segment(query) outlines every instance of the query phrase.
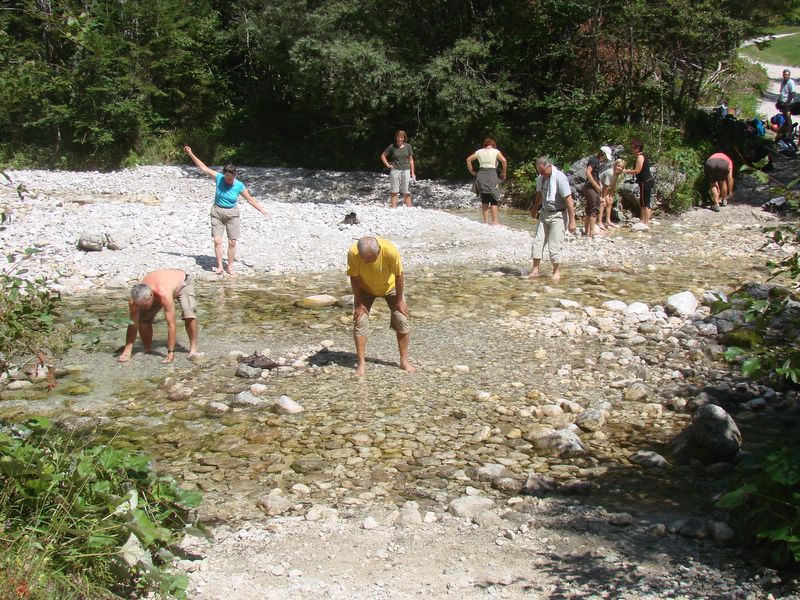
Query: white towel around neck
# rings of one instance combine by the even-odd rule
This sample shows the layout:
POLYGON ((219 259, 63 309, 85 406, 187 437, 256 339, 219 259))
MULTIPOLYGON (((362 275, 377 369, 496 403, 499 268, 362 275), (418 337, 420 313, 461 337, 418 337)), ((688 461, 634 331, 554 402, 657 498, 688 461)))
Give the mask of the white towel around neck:
POLYGON ((557 175, 560 171, 552 164, 552 170, 550 175, 547 179, 547 195, 544 201, 544 204, 554 207, 556 206, 556 196, 558 188, 557 175))

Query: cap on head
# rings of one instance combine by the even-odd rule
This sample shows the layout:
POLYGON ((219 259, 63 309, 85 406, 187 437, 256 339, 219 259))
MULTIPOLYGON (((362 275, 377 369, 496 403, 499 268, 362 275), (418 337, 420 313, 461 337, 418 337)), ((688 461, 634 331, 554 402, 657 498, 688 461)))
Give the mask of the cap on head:
POLYGON ((612 149, 608 146, 602 146, 601 145, 600 150, 605 156, 607 160, 611 160, 613 157, 613 153, 612 149))

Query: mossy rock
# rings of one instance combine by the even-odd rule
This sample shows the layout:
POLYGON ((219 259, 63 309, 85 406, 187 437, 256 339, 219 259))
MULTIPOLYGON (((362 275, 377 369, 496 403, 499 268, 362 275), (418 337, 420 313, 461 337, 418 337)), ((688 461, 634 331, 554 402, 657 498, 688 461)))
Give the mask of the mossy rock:
POLYGON ((93 390, 93 386, 86 384, 80 383, 76 383, 65 387, 60 390, 62 394, 69 396, 83 396, 89 394, 93 390))
POLYGON ((737 329, 726 334, 723 338, 724 343, 729 346, 733 346, 743 348, 751 348, 763 344, 763 336, 756 331, 751 329, 737 329))

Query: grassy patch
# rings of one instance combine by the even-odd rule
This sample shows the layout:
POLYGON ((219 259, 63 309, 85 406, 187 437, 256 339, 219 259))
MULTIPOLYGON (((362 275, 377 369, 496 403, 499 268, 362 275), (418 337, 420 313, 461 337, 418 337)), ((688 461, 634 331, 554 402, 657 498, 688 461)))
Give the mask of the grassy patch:
POLYGON ((757 60, 767 63, 785 66, 791 66, 800 67, 800 33, 771 41, 769 45, 760 49, 756 46, 749 46, 742 49, 741 52, 757 60))

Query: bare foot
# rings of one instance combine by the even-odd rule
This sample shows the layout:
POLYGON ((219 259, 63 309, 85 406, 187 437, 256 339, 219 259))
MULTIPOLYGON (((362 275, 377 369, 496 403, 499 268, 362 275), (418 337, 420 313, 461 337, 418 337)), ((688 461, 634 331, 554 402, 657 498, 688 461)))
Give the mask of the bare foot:
POLYGON ((551 277, 552 281, 556 281, 560 280, 561 276, 560 271, 556 270, 558 271, 554 271, 551 277))
POLYGON ((123 363, 130 361, 131 357, 131 353, 129 352, 124 352, 117 358, 118 362, 123 363))
POLYGON ((357 377, 360 377, 364 376, 365 372, 366 366, 365 364, 358 364, 356 368, 355 373, 357 377))
POLYGON ((532 279, 540 277, 540 272, 537 270, 533 270, 529 273, 528 278, 531 279, 532 279))
POLYGON ((173 363, 174 359, 174 353, 168 353, 166 357, 162 360, 162 364, 168 364, 173 363))
POLYGON ((229 268, 227 271, 227 274, 232 278, 236 278, 237 276, 236 274, 233 270, 229 268))
POLYGON ((406 361, 401 361, 399 366, 409 374, 415 373, 416 369, 416 368, 411 365, 410 362, 406 361))
POLYGON ((213 272, 218 275, 223 275, 224 273, 224 271, 222 267, 218 267, 213 269, 213 272))
POLYGON ((189 353, 188 354, 188 358, 191 358, 197 356, 205 356, 204 352, 201 352, 196 349, 190 349, 189 353))

